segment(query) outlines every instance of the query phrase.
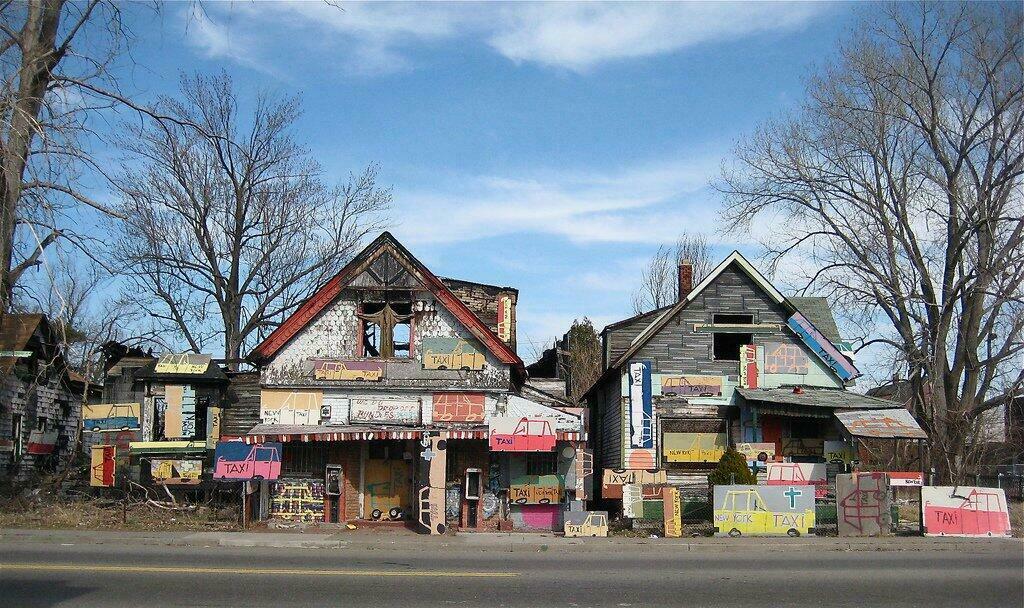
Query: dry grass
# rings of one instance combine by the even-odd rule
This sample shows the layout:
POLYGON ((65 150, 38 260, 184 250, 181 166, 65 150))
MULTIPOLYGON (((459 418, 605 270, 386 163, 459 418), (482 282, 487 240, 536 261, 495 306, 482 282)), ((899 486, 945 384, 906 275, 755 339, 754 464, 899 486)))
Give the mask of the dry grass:
POLYGON ((237 508, 230 508, 201 505, 185 510, 167 510, 138 499, 114 500, 86 496, 60 497, 40 493, 30 497, 23 496, 0 501, 0 528, 28 528, 106 530, 175 531, 222 531, 239 529, 237 508))

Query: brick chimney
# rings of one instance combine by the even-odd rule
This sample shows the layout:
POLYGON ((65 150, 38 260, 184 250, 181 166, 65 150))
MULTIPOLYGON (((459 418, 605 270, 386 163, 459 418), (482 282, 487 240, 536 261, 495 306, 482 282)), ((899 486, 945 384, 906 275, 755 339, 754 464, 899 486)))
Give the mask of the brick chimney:
POLYGON ((678 270, 678 301, 683 301, 693 289, 693 268, 692 263, 688 260, 684 259, 679 263, 678 270))

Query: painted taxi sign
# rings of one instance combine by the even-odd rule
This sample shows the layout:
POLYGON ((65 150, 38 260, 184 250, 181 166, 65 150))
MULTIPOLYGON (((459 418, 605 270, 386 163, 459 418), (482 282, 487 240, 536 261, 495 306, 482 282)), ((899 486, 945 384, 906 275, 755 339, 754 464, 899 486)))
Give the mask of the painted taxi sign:
POLYGON ((716 534, 721 536, 760 535, 782 535, 797 536, 810 533, 815 524, 814 487, 792 485, 786 486, 722 485, 714 487, 714 517, 716 534))
POLYGON ((422 364, 425 369, 448 370, 482 370, 486 361, 485 356, 466 340, 458 338, 430 337, 422 339, 422 364))
POLYGON ((380 361, 360 360, 321 360, 313 360, 313 375, 316 380, 359 381, 380 381, 384 376, 384 363, 380 361))
POLYGON ((489 427, 489 443, 491 451, 532 452, 547 452, 554 451, 556 443, 556 435, 550 420, 540 419, 501 417, 495 417, 490 420, 489 427))
POLYGON ((140 428, 141 404, 137 403, 116 403, 112 404, 88 404, 83 406, 83 430, 87 432, 105 432, 138 429, 140 428))

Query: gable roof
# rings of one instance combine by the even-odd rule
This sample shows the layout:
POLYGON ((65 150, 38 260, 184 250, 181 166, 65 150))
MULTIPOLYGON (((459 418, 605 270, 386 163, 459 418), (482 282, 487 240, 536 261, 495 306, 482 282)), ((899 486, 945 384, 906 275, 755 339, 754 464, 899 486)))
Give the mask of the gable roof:
POLYGON ((322 286, 300 306, 249 355, 249 359, 256 362, 269 360, 321 312, 336 299, 344 288, 370 280, 377 280, 388 285, 409 288, 424 288, 432 292, 441 304, 450 312, 500 361, 511 366, 524 376, 526 371, 523 362, 513 350, 493 333, 482 320, 437 277, 388 232, 383 232, 336 275, 322 286), (401 268, 394 268, 395 261, 401 268))
POLYGON ((814 297, 789 297, 788 300, 827 338, 834 343, 843 341, 831 309, 826 297, 814 297))
MULTIPOLYGON (((755 283, 771 300, 780 305, 791 314, 802 311, 787 298, 769 281, 738 251, 734 251, 720 263, 680 301, 673 305, 664 309, 633 341, 628 349, 613 362, 595 384, 600 383, 613 370, 618 370, 627 362, 654 336, 664 328, 666 324, 695 299, 727 269, 732 266, 736 267, 755 283)), ((816 324, 808 314, 804 313, 812 325, 816 324)), ((833 332, 838 335, 838 328, 833 332)), ((832 336, 825 335, 831 340, 832 336)), ((831 323, 834 327, 834 318, 831 323)), ((816 298, 804 298, 812 300, 816 298)), ((827 317, 831 318, 831 312, 827 317)))

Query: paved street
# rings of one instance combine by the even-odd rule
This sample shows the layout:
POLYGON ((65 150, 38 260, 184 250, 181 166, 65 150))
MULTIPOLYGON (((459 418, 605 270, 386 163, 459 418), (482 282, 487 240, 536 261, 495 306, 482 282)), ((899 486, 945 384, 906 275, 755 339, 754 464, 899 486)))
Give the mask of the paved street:
POLYGON ((1020 606, 1024 600, 1024 552, 1019 541, 991 541, 991 545, 914 544, 910 551, 834 550, 780 550, 769 544, 733 544, 728 548, 638 544, 609 546, 607 551, 596 551, 585 545, 559 545, 515 548, 484 542, 479 545, 447 542, 396 544, 382 536, 379 547, 365 541, 340 548, 219 547, 150 545, 121 543, 43 542, 4 538, 0 559, 0 605, 22 608, 60 606, 242 606, 246 607, 319 606, 667 606, 906 606, 951 607, 1020 606))

